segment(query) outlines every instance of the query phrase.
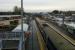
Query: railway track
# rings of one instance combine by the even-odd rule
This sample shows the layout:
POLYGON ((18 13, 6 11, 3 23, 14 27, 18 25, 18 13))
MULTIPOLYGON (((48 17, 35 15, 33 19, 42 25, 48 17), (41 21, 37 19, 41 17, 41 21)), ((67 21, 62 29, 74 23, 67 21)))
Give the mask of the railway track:
MULTIPOLYGON (((32 27, 35 27, 36 34, 39 46, 39 49, 42 50, 47 50, 46 46, 43 39, 41 35, 41 33, 38 28, 36 23, 34 19, 34 24, 33 22, 34 26, 32 27)), ((35 49, 36 49, 36 48, 35 47, 35 49)))

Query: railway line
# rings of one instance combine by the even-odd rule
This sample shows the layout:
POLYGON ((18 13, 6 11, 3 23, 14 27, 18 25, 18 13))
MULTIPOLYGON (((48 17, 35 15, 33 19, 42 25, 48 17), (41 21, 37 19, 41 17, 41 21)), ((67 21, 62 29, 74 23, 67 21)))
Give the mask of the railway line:
POLYGON ((38 28, 36 23, 35 20, 32 20, 31 22, 32 30, 31 28, 32 32, 29 39, 29 43, 27 44, 28 46, 26 50, 47 50, 46 46, 43 39, 41 35, 41 33, 38 28))
POLYGON ((47 50, 47 48, 44 41, 42 35, 41 37, 41 32, 40 32, 38 27, 34 19, 33 21, 33 28, 35 28, 36 33, 37 37, 36 35, 37 38, 40 50, 47 50))
MULTIPOLYGON (((43 32, 45 32, 45 34, 43 33, 42 35, 45 40, 46 38, 45 42, 46 41, 47 44, 47 39, 49 39, 51 40, 53 44, 56 48, 58 50, 75 50, 75 40, 66 35, 60 31, 59 32, 58 28, 54 27, 55 26, 51 24, 46 22, 42 22, 45 20, 41 20, 37 18, 36 19, 37 22, 40 26, 39 27, 44 30, 42 31, 41 32, 45 31, 43 32)), ((48 46, 49 46, 49 45, 48 44, 48 46)))

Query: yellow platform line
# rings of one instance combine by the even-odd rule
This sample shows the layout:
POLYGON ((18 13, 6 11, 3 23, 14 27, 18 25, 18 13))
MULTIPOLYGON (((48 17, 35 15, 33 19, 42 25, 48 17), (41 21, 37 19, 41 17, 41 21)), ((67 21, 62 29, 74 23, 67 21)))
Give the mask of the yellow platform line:
POLYGON ((40 50, 45 50, 46 48, 45 42, 44 42, 43 38, 39 32, 37 32, 38 41, 40 46, 40 50))

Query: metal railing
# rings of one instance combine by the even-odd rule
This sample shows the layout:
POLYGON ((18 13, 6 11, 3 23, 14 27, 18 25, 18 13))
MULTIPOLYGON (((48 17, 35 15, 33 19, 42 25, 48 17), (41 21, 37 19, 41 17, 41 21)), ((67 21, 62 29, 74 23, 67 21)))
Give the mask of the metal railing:
POLYGON ((7 39, 7 40, 9 39, 13 40, 11 39, 20 39, 21 38, 21 34, 23 33, 19 32, 0 32, 0 40, 7 39))

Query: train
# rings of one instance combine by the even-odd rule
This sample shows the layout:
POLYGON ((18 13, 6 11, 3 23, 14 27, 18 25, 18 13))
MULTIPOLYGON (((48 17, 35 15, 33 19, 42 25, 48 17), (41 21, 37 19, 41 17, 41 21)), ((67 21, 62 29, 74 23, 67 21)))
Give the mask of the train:
POLYGON ((47 22, 42 22, 42 24, 37 21, 37 20, 36 18, 36 22, 40 32, 41 32, 41 34, 46 45, 48 50, 57 50, 57 49, 54 45, 51 40, 46 33, 43 28, 49 26, 45 23, 47 22))

